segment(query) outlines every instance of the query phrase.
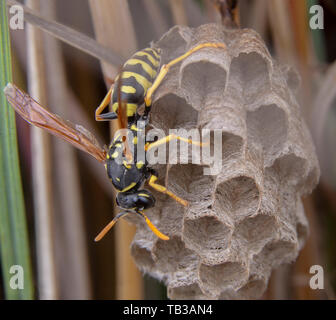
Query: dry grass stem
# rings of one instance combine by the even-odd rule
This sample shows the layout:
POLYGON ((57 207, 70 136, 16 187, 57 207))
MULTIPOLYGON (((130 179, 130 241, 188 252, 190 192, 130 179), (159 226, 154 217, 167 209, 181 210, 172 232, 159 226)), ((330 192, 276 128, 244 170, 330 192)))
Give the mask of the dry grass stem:
MULTIPOLYGON (((64 261, 66 261, 66 272, 60 272, 60 278, 64 293, 62 298, 69 299, 89 299, 91 295, 89 276, 85 226, 84 227, 82 201, 75 149, 71 146, 57 139, 54 139, 54 161, 58 164, 55 168, 55 188, 59 195, 59 211, 57 217, 61 226, 55 242, 59 244, 59 250, 62 257, 61 262, 58 266, 58 270, 64 270, 64 261)), ((68 91, 65 67, 60 44, 57 39, 45 34, 44 38, 47 73, 54 75, 48 78, 49 97, 48 101, 48 105, 53 112, 67 118, 72 112, 72 106, 67 99, 68 95, 68 91)), ((41 6, 41 12, 43 16, 55 20, 56 4, 55 0, 44 0, 41 6)))
POLYGON ((172 12, 174 24, 179 25, 183 25, 187 26, 188 25, 188 21, 187 16, 185 10, 185 6, 184 1, 176 0, 169 0, 170 7, 172 12))
MULTIPOLYGON (((34 197, 36 242, 39 296, 40 299, 58 299, 58 291, 55 266, 55 256, 53 237, 53 195, 51 173, 52 160, 50 154, 50 141, 47 133, 40 129, 34 127, 31 129, 32 153, 32 164, 34 197)), ((41 31, 30 24, 26 29, 27 35, 28 86, 30 95, 45 105, 47 100, 46 95, 47 90, 46 85, 46 70, 43 52, 43 43, 41 31)), ((39 11, 39 0, 30 0, 26 3, 32 8, 39 11)))
POLYGON ((32 24, 46 32, 50 33, 55 37, 84 52, 99 59, 107 62, 113 65, 118 65, 122 63, 121 57, 105 46, 99 44, 93 39, 71 28, 51 20, 46 19, 40 16, 35 12, 27 7, 18 2, 14 0, 7 0, 7 5, 20 5, 24 10, 24 17, 26 21, 32 24))

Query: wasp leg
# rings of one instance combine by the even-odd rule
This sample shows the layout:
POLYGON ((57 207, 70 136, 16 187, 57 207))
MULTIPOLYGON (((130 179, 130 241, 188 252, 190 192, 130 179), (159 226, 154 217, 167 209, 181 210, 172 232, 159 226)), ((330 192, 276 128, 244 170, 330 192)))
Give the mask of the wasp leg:
POLYGON ((100 233, 96 236, 95 241, 97 242, 101 240, 114 225, 118 220, 129 213, 128 211, 127 211, 119 213, 117 216, 116 215, 113 219, 113 220, 108 223, 100 233))
POLYGON ((111 100, 112 90, 113 92, 113 86, 111 86, 108 92, 103 100, 95 112, 95 120, 97 121, 101 121, 117 119, 118 115, 114 112, 109 112, 105 114, 101 114, 103 111, 109 104, 111 100))
POLYGON ((155 181, 158 179, 157 175, 152 174, 150 177, 149 182, 148 180, 149 186, 150 186, 157 191, 158 191, 167 195, 174 199, 177 203, 178 202, 184 206, 188 206, 188 202, 186 200, 182 199, 170 191, 165 187, 156 183, 155 181))
POLYGON ((158 237, 163 240, 169 240, 169 237, 160 232, 153 224, 149 219, 144 213, 145 212, 138 210, 140 211, 135 211, 139 214, 144 218, 147 224, 154 234, 158 237))
POLYGON ((174 139, 186 142, 190 144, 199 145, 197 146, 202 146, 202 147, 206 145, 206 143, 195 141, 178 136, 174 134, 170 134, 170 135, 151 143, 147 143, 145 146, 145 151, 147 151, 155 147, 159 146, 168 142, 174 139))
POLYGON ((169 63, 162 66, 159 73, 151 87, 148 90, 145 97, 145 105, 148 113, 150 109, 152 102, 152 97, 155 91, 161 83, 171 67, 189 56, 193 53, 203 48, 209 47, 218 48, 222 48, 226 49, 226 45, 223 43, 203 43, 191 49, 184 54, 180 56, 169 62, 169 63))
MULTIPOLYGON (((96 237, 95 240, 97 242, 101 240, 114 225, 119 219, 125 216, 133 211, 125 211, 120 213, 110 222, 104 228, 96 237)), ((138 211, 134 211, 135 212, 142 216, 145 220, 150 229, 151 229, 156 236, 163 240, 169 240, 169 237, 160 232, 149 219, 144 213, 143 211, 137 210, 138 211)))

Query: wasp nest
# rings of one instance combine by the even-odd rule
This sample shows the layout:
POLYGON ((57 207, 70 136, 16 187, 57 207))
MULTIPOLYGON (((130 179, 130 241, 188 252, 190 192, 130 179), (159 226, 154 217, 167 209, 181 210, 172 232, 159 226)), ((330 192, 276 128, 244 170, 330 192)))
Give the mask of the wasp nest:
POLYGON ((163 50, 163 63, 167 63, 198 44, 208 42, 222 42, 227 48, 205 48, 194 53, 170 70, 164 81, 155 94, 151 117, 152 126, 167 131, 172 128, 220 129, 222 134, 222 168, 217 175, 203 175, 206 164, 180 164, 158 167, 162 183, 166 182, 169 189, 191 203, 187 209, 166 196, 156 193, 157 205, 147 213, 159 229, 171 238, 167 241, 159 240, 141 220, 132 218, 138 227, 131 249, 134 259, 141 270, 167 283, 168 295, 171 299, 254 299, 260 297, 266 287, 272 269, 282 264, 294 261, 304 243, 309 229, 301 201, 301 196, 311 192, 318 180, 319 168, 310 134, 301 116, 294 94, 299 82, 296 73, 290 68, 278 65, 271 57, 264 43, 257 33, 252 30, 228 30, 219 25, 209 24, 193 29, 179 26, 171 29, 155 44, 163 50))

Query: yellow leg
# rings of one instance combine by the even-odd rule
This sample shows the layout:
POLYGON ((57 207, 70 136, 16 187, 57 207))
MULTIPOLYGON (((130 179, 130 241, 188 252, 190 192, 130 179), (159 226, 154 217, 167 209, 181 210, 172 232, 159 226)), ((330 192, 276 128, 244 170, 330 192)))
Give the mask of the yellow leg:
POLYGON ((149 219, 143 212, 144 211, 138 211, 138 213, 142 215, 144 218, 147 224, 154 234, 158 237, 163 240, 169 240, 169 237, 160 232, 153 224, 149 219))
POLYGON ((107 106, 108 106, 111 100, 111 96, 113 88, 113 86, 111 86, 108 92, 103 100, 97 109, 96 109, 95 113, 95 117, 96 121, 103 121, 107 119, 103 119, 100 115, 106 107, 107 106))
POLYGON ((153 175, 152 174, 148 182, 150 186, 157 191, 166 194, 184 206, 188 206, 188 202, 187 201, 182 199, 170 191, 165 187, 154 182, 159 178, 157 176, 153 175))
POLYGON ((107 233, 115 224, 120 218, 130 213, 128 212, 121 212, 123 213, 119 213, 112 221, 108 223, 100 233, 96 236, 95 241, 97 242, 101 240, 107 233))
POLYGON ((151 87, 148 90, 145 99, 145 104, 147 107, 151 106, 152 100, 152 96, 155 91, 158 87, 159 86, 171 67, 189 56, 193 53, 203 48, 209 47, 218 48, 222 48, 226 49, 226 45, 223 43, 203 43, 191 49, 184 54, 173 60, 167 64, 162 66, 159 73, 151 87))
POLYGON ((147 143, 145 146, 145 151, 147 151, 153 148, 166 143, 174 139, 186 142, 190 144, 199 145, 197 146, 202 146, 202 147, 206 145, 207 144, 203 143, 189 139, 184 138, 179 136, 173 135, 175 134, 170 134, 170 135, 151 143, 147 143))
MULTIPOLYGON (((96 242, 100 241, 106 234, 115 224, 118 220, 124 216, 125 216, 131 212, 125 212, 119 213, 109 224, 105 226, 103 230, 98 234, 95 239, 96 242)), ((144 218, 146 222, 149 227, 153 232, 153 233, 161 239, 164 240, 169 240, 169 237, 165 235, 158 230, 144 213, 143 211, 135 211, 138 213, 144 218)))

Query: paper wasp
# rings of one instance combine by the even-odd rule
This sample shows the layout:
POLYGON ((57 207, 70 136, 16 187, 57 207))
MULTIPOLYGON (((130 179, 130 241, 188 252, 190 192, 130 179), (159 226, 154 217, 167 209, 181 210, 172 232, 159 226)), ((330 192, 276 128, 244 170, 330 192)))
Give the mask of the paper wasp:
MULTIPOLYGON (((46 130, 50 133, 63 139, 80 149, 88 153, 99 161, 105 164, 106 171, 113 185, 118 192, 116 199, 117 205, 124 210, 115 217, 94 240, 99 241, 120 218, 132 212, 142 216, 151 230, 161 239, 168 241, 169 237, 163 234, 153 225, 143 211, 155 205, 155 198, 149 191, 141 188, 145 181, 154 189, 171 197, 182 205, 187 206, 187 201, 183 200, 163 186, 156 183, 158 176, 156 172, 147 166, 147 161, 133 161, 136 157, 134 153, 129 150, 128 142, 118 134, 107 148, 102 148, 92 134, 82 127, 71 123, 48 111, 40 105, 31 97, 12 84, 8 84, 5 89, 5 93, 10 104, 22 118, 31 124, 46 130), (126 157, 129 161, 117 162, 118 157, 126 157)), ((184 59, 194 52, 206 47, 225 48, 223 43, 205 43, 195 47, 166 65, 161 66, 161 71, 157 74, 160 62, 160 49, 145 49, 138 52, 124 64, 122 71, 117 77, 115 83, 111 88, 101 104, 96 111, 96 120, 109 120, 118 119, 119 128, 128 128, 133 136, 133 145, 137 144, 137 136, 146 128, 137 126, 138 119, 147 124, 153 94, 164 78, 170 67, 184 59), (112 98, 113 111, 101 114, 112 98), (145 113, 139 116, 137 108, 145 101, 145 113), (151 78, 145 81, 145 74, 151 71, 151 78), (149 65, 150 60, 155 69, 149 65)), ((188 143, 202 145, 201 143, 173 135, 169 135, 155 142, 146 142, 144 146, 144 152, 174 139, 184 141, 188 143)))
MULTIPOLYGON (((134 212, 143 217, 151 230, 160 238, 167 241, 169 237, 161 233, 151 222, 143 211, 155 205, 155 198, 149 191, 141 188, 144 182, 148 180, 149 185, 158 191, 166 194, 186 207, 188 203, 171 192, 165 187, 156 183, 158 178, 156 172, 147 166, 146 162, 127 162, 117 163, 116 159, 121 155, 125 156, 125 143, 120 135, 117 135, 108 148, 102 148, 92 134, 82 127, 71 123, 48 111, 32 98, 14 85, 9 82, 4 91, 7 99, 11 105, 20 116, 32 125, 39 127, 58 137, 63 139, 80 149, 88 153, 100 162, 105 164, 106 171, 113 185, 118 192, 116 199, 118 206, 124 210, 115 217, 94 240, 99 241, 116 222, 120 218, 130 213, 134 212)), ((151 143, 147 142, 145 146, 145 151, 164 143, 172 139, 176 139, 183 140, 189 143, 198 143, 176 136, 170 135, 151 143)), ((137 127, 135 123, 127 122, 128 127, 136 138, 144 128, 137 127)), ((121 110, 125 111, 125 107, 119 107, 118 115, 121 122, 124 120, 121 110)))

